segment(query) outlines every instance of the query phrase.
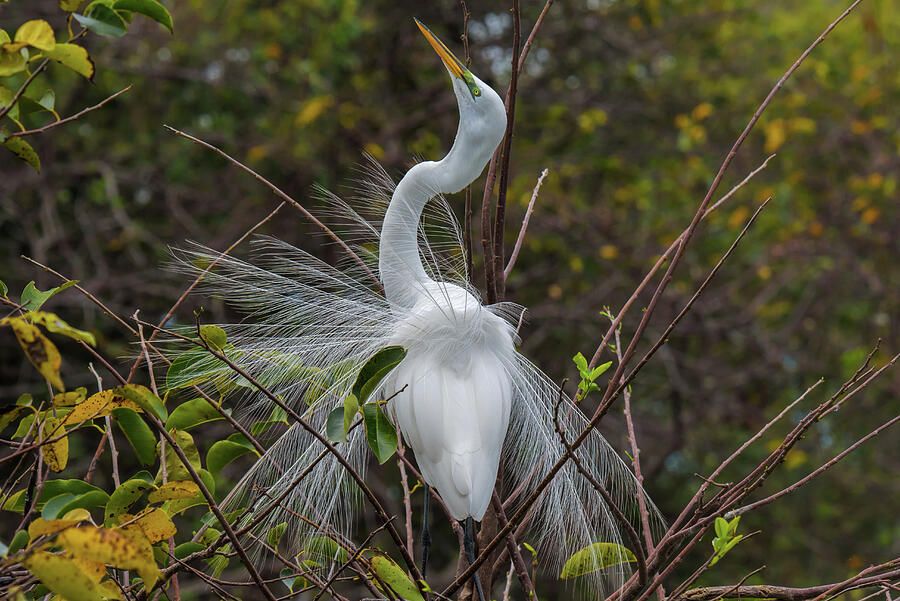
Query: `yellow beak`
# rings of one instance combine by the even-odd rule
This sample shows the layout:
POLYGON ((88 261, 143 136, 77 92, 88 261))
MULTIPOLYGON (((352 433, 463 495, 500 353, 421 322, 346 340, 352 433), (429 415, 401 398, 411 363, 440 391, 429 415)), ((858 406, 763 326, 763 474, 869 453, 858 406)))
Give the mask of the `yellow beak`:
POLYGON ((442 42, 422 23, 417 19, 414 20, 423 34, 442 60, 447 69, 455 76, 462 79, 465 68, 462 62, 453 55, 443 42, 442 42))

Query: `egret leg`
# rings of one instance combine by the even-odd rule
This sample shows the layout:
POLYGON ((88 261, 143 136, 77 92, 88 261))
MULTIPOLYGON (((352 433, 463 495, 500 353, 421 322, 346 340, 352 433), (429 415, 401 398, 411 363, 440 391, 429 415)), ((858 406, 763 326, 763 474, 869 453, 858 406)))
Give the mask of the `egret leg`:
MULTIPOLYGON (((464 548, 467 560, 470 565, 474 562, 475 557, 474 548, 474 519, 470 516, 464 521, 464 548)), ((479 601, 485 601, 485 597, 482 588, 478 572, 476 571, 473 575, 475 587, 478 595, 479 601)))
POLYGON ((423 517, 421 541, 422 549, 422 556, 421 571, 423 578, 426 576, 427 565, 431 543, 431 539, 429 527, 429 518, 430 496, 431 492, 429 484, 424 485, 423 517))

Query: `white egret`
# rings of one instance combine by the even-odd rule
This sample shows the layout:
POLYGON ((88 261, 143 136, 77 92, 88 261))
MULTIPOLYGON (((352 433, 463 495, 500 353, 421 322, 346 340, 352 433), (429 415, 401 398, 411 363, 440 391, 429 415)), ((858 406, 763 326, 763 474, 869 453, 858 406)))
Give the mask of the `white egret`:
MULTIPOLYGON (((442 160, 417 163, 396 186, 374 162, 369 169, 360 211, 330 193, 322 193, 332 216, 344 225, 344 239, 369 266, 368 270, 351 261, 335 267, 274 238, 256 242, 260 251, 253 264, 225 256, 205 279, 207 286, 250 315, 243 323, 226 327, 240 364, 324 431, 327 414, 346 399, 361 364, 382 347, 399 344, 408 350, 405 358, 380 385, 382 399, 400 391, 388 402, 386 414, 401 430, 427 484, 434 486, 454 519, 466 521, 467 554, 471 562, 471 521, 481 520, 491 500, 501 462, 505 491, 517 491, 513 506, 564 452, 553 422, 554 406, 561 401, 560 424, 574 435, 588 423, 578 408, 549 379, 515 349, 515 325, 522 308, 508 303, 484 306, 469 284, 459 227, 441 194, 458 192, 478 177, 503 137, 506 121, 503 103, 496 92, 470 72, 428 29, 416 21, 448 70, 459 107, 459 126, 453 146, 442 160), (371 270, 377 265, 384 294, 372 287, 371 270), (423 228, 423 211, 432 228, 423 228), (363 216, 363 211, 373 211, 373 221, 363 216)), ((349 535, 358 488, 331 454, 320 458, 321 446, 308 432, 294 425, 275 442, 238 485, 261 513, 259 532, 286 521, 294 540, 301 546, 320 535, 349 535)), ((620 525, 604 499, 570 462, 560 471, 538 501, 530 520, 536 540, 561 565, 572 553, 600 541, 621 545, 620 525)), ((604 484, 619 508, 634 519, 638 496, 645 494, 625 464, 598 432, 576 451, 582 465, 604 484)), ((357 427, 338 448, 360 474, 365 474, 368 457, 364 431, 357 427)), ((208 360, 208 376, 239 386, 247 385, 214 360, 208 360)), ((204 249, 184 253, 183 264, 192 269, 219 256, 204 249)), ((629 571, 625 555, 597 574, 617 581, 629 571)), ((246 393, 258 415, 269 412, 271 402, 248 387, 246 393)), ((659 516, 647 498, 655 524, 659 516)))

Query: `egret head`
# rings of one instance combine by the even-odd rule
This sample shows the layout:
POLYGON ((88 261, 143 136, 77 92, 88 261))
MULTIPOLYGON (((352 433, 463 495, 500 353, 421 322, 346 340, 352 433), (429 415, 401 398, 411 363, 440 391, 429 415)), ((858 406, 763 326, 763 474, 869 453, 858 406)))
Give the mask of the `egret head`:
POLYGON ((502 139, 506 128, 506 114, 504 104, 496 92, 467 69, 465 65, 423 24, 416 19, 416 23, 423 34, 440 57, 450 76, 460 111, 460 133, 466 137, 472 151, 484 147, 488 159, 502 139))

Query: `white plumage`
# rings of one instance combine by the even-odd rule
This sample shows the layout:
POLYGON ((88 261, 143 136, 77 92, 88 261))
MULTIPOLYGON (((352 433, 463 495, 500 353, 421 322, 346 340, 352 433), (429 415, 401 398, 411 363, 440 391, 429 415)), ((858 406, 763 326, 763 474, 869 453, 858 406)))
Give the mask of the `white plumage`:
MULTIPOLYGON (((459 191, 479 175, 502 138, 506 120, 501 100, 489 87, 469 73, 460 78, 439 49, 451 75, 460 110, 460 124, 453 147, 442 161, 418 163, 395 188, 389 176, 373 161, 366 170, 358 211, 331 192, 321 191, 328 215, 342 227, 342 237, 369 267, 366 271, 349 259, 336 268, 278 239, 260 239, 253 264, 204 249, 182 252, 178 263, 189 273, 217 258, 218 266, 203 279, 205 286, 248 314, 243 324, 224 325, 235 361, 324 432, 327 415, 348 396, 360 366, 378 350, 397 343, 408 350, 407 356, 374 393, 386 399, 405 386, 390 402, 386 414, 397 423, 427 482, 436 488, 455 519, 481 518, 490 502, 499 465, 503 465, 504 493, 528 490, 564 452, 553 423, 554 407, 560 402, 559 422, 571 439, 588 424, 583 414, 544 374, 514 348, 515 327, 522 309, 510 303, 485 306, 469 286, 461 233, 452 212, 440 194, 459 191), (376 268, 385 293, 374 290, 371 274, 376 268)), ((279 523, 288 523, 289 537, 299 549, 318 536, 350 537, 359 491, 342 466, 329 453, 320 459, 321 444, 301 427, 291 426, 240 481, 231 508, 251 508, 247 521, 264 512, 253 532, 263 534, 279 523)), ((598 541, 622 545, 621 527, 603 498, 569 462, 559 471, 536 504, 528 520, 542 556, 552 556, 557 571, 571 554, 598 541)), ((637 497, 645 494, 625 463, 596 430, 575 453, 630 519, 636 518, 637 497)), ((251 418, 260 419, 272 410, 268 399, 214 358, 199 358, 190 378, 207 378, 221 390, 242 389, 251 418)), ((338 448, 358 473, 365 476, 369 457, 363 428, 356 428, 338 448)), ((591 576, 596 586, 619 583, 631 570, 624 561, 591 576)), ((651 501, 646 499, 655 527, 662 523, 651 501)))

